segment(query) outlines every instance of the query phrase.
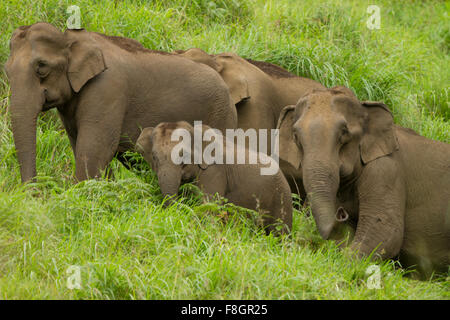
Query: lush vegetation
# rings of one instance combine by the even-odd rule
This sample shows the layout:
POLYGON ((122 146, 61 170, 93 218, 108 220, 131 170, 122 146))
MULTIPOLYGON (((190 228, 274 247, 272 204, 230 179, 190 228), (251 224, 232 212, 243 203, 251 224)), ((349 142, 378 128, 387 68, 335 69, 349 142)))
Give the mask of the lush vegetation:
MULTIPOLYGON (((307 208, 294 213, 293 235, 281 239, 265 235, 237 208, 215 204, 201 205, 190 186, 183 187, 185 197, 175 206, 163 209, 161 195, 154 175, 146 166, 129 171, 115 160, 113 167, 115 178, 111 181, 100 179, 74 184, 74 160, 68 139, 54 110, 39 118, 37 160, 38 180, 22 186, 8 115, 9 85, 1 67, 0 82, 0 297, 4 299, 40 298, 165 299, 366 299, 450 299, 450 284, 445 278, 422 282, 409 279, 395 261, 379 263, 382 288, 368 289, 366 270, 373 262, 348 260, 332 243, 321 240, 312 218, 306 215, 307 208), (68 268, 73 265, 81 267, 81 290, 67 288, 68 268)), ((4 65, 9 53, 8 41, 14 28, 45 20, 65 30, 67 6, 75 4, 81 8, 81 25, 89 30, 134 38, 149 48, 169 51, 197 47, 212 53, 232 51, 249 58, 276 63, 297 74, 315 79, 329 86, 342 84, 351 87, 361 99, 382 100, 393 110, 396 122, 432 139, 450 142, 448 93, 449 77, 449 1, 360 1, 226 0, 114 1, 100 0, 58 1, 2 0, 0 4, 0 64, 4 65), (369 30, 366 25, 369 15, 366 11, 369 4, 377 4, 381 9, 381 29, 369 30)))

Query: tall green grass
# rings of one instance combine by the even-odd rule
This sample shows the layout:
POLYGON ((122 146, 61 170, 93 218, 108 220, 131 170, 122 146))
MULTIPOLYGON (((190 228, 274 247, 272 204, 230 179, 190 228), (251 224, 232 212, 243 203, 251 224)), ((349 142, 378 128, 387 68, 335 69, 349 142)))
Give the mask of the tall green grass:
MULTIPOLYGON (((115 160, 112 165, 115 178, 74 183, 74 160, 68 139, 55 112, 51 111, 40 117, 37 138, 37 182, 21 185, 7 108, 9 92, 8 82, 2 68, 0 82, 0 297, 4 299, 38 298, 89 299, 186 299, 450 299, 450 284, 443 278, 420 282, 404 277, 407 272, 392 261, 378 263, 382 281, 381 289, 368 289, 366 270, 374 262, 349 260, 333 243, 322 241, 306 208, 295 212, 292 236, 280 238, 267 236, 241 210, 215 204, 201 205, 191 186, 183 187, 183 199, 173 206, 165 209, 155 176, 146 166, 128 171, 115 160), (67 288, 68 268, 73 265, 81 267, 81 290, 67 288)), ((448 94, 449 74, 449 3, 444 1, 406 2, 376 1, 381 9, 381 30, 369 30, 366 26, 368 1, 217 0, 123 1, 33 1, 3 0, 0 4, 0 65, 4 64, 9 53, 8 41, 13 30, 19 26, 47 20, 63 30, 68 16, 65 9, 74 3, 81 8, 83 26, 89 30, 134 38, 149 48, 169 51, 197 47, 212 53, 232 51, 248 58, 276 63, 297 74, 317 80, 328 86, 345 85, 353 89, 361 99, 382 100, 393 110, 396 122, 433 139, 450 142, 448 94)))

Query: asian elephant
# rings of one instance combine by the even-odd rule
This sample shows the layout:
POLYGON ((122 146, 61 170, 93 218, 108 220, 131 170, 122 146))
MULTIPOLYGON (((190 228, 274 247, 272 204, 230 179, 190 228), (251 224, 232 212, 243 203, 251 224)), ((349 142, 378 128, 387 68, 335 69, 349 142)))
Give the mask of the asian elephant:
MULTIPOLYGON (((238 127, 245 130, 250 128, 259 129, 275 129, 281 111, 285 106, 297 103, 298 99, 307 92, 314 89, 325 89, 323 85, 311 79, 299 77, 276 65, 270 63, 242 58, 232 53, 224 53, 211 55, 200 49, 195 48, 184 51, 178 50, 177 53, 194 61, 208 65, 219 73, 229 87, 233 102, 236 106, 238 117, 238 127)), ((302 186, 291 167, 280 159, 280 165, 291 186, 293 192, 303 194, 302 186)), ((267 151, 271 152, 271 142, 270 135, 268 135, 267 151)))
POLYGON ((236 127, 237 119, 235 107, 231 100, 228 87, 219 75, 210 68, 177 55, 147 49, 135 40, 89 32, 83 29, 62 32, 50 24, 41 22, 28 26, 22 26, 15 30, 10 41, 10 55, 5 67, 11 87, 10 107, 13 133, 23 182, 36 176, 36 120, 39 113, 52 108, 57 108, 69 138, 75 156, 76 166, 76 178, 80 180, 98 176, 100 171, 106 167, 116 153, 120 156, 125 150, 134 150, 134 143, 143 127, 156 126, 159 122, 184 120, 190 122, 199 120, 221 130, 236 127))
POLYGON ((280 132, 280 156, 300 172, 318 230, 323 238, 341 241, 347 236, 350 243, 340 242, 348 246, 347 250, 360 256, 369 256, 372 252, 379 258, 398 258, 403 266, 415 266, 421 277, 428 277, 434 272, 447 272, 450 262, 450 145, 422 137, 410 129, 403 128, 394 124, 392 114, 386 105, 380 102, 360 102, 350 89, 342 86, 329 89, 313 91, 301 98, 295 106, 287 106, 281 114, 278 125, 280 132))
POLYGON ((193 182, 204 192, 206 202, 216 194, 227 199, 232 203, 256 211, 260 212, 266 232, 288 233, 292 226, 292 201, 289 186, 284 176, 276 164, 275 171, 263 173, 262 168, 268 168, 276 163, 273 159, 264 154, 258 154, 242 145, 234 144, 217 132, 208 138, 222 147, 214 147, 214 157, 211 161, 205 158, 195 161, 196 155, 195 150, 204 155, 206 150, 212 146, 201 140, 213 131, 206 125, 195 127, 184 121, 173 123, 161 123, 157 126, 144 129, 138 139, 136 145, 137 150, 152 167, 157 175, 159 184, 163 195, 172 197, 177 195, 179 187, 182 183, 193 182), (173 160, 173 154, 180 154, 180 144, 183 149, 183 158, 177 161, 173 160), (183 129, 187 136, 180 141, 177 130, 183 129), (245 161, 238 162, 239 153, 245 157, 245 161), (196 135, 200 138, 200 144, 195 145, 196 135), (232 161, 225 161, 230 153, 232 161), (255 156, 253 163, 250 157, 255 156))

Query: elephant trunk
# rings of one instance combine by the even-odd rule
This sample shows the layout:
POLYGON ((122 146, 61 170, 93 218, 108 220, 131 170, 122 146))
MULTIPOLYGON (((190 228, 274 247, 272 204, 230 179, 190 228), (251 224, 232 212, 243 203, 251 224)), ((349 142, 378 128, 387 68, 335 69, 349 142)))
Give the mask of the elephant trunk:
POLYGON ((167 204, 172 203, 174 196, 176 196, 181 183, 181 169, 175 166, 168 167, 158 168, 157 172, 158 180, 162 194, 166 197, 172 197, 167 204))
POLYGON ((15 81, 11 81, 11 92, 10 106, 12 129, 15 146, 19 162, 22 182, 28 181, 32 179, 36 176, 36 128, 37 118, 42 109, 45 100, 44 95, 40 88, 38 83, 34 83, 34 87, 27 85, 28 81, 21 81, 18 79, 15 81))
POLYGON ((303 164, 303 181, 311 206, 312 213, 316 222, 319 232, 324 239, 329 239, 330 235, 338 222, 337 217, 336 202, 336 196, 339 185, 339 171, 338 167, 333 165, 331 161, 321 161, 313 156, 305 156, 303 164))

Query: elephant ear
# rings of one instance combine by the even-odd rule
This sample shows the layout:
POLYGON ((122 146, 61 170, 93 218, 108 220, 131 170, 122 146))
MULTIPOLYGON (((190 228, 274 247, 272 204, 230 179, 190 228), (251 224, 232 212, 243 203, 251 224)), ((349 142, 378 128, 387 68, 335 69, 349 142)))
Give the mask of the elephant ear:
POLYGON ((248 82, 245 76, 239 67, 240 63, 236 60, 241 59, 233 54, 221 54, 216 56, 215 61, 217 65, 217 70, 227 85, 229 89, 232 100, 235 105, 250 98, 248 82))
POLYGON ((295 112, 295 105, 290 105, 285 107, 284 107, 280 114, 280 116, 278 120, 277 129, 279 129, 279 158, 287 162, 291 165, 298 170, 300 167, 301 157, 301 153, 297 145, 294 140, 293 135, 293 126, 296 121, 295 112))
POLYGON ((364 164, 384 156, 391 154, 399 148, 398 142, 394 130, 394 126, 392 113, 386 105, 380 102, 363 101, 362 104, 366 109, 368 113, 367 125, 366 132, 363 137, 360 144, 361 158, 364 164))
POLYGON ((153 146, 152 145, 152 135, 154 131, 154 127, 145 127, 141 132, 141 133, 136 142, 135 149, 136 151, 141 153, 145 153, 145 151, 151 152, 153 146))
POLYGON ((67 30, 66 33, 68 36, 69 57, 68 76, 69 81, 74 92, 79 92, 86 82, 102 72, 107 68, 104 59, 101 49, 95 44, 93 40, 86 36, 86 30, 67 30), (82 32, 83 37, 76 37, 82 32))
POLYGON ((152 127, 148 127, 143 129, 135 144, 135 152, 137 152, 142 155, 145 160, 149 165, 152 169, 153 167, 152 150, 153 146, 152 135, 154 128, 152 127))

